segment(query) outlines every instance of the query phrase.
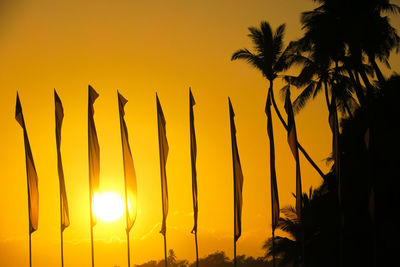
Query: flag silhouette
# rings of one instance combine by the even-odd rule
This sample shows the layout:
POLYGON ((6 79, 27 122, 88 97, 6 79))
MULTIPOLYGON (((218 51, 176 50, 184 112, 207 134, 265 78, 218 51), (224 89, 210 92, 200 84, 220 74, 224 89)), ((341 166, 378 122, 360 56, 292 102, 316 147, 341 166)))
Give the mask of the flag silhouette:
POLYGON ((162 201, 162 208, 163 214, 162 227, 160 232, 164 235, 166 234, 166 221, 168 213, 168 191, 167 184, 166 169, 166 165, 169 147, 168 148, 168 143, 166 135, 166 123, 165 119, 159 99, 156 93, 157 111, 158 131, 159 145, 160 165, 161 179, 162 201))
POLYGON ((118 92, 119 115, 120 121, 121 138, 122 144, 123 160, 125 183, 126 211, 127 221, 127 227, 126 231, 129 232, 134 224, 136 219, 137 213, 137 187, 135 170, 130 147, 129 143, 127 127, 124 118, 125 113, 124 110, 124 106, 128 101, 118 92))
POLYGON ((194 120, 193 107, 196 103, 192 94, 191 89, 189 89, 189 94, 190 114, 190 136, 191 158, 192 180, 192 192, 193 200, 194 222, 194 226, 191 232, 196 234, 197 230, 198 207, 197 184, 197 175, 196 166, 197 148, 195 131, 194 124, 194 120))
POLYGON ((241 224, 242 202, 243 176, 240 161, 237 144, 236 137, 236 129, 234 119, 235 114, 231 103, 230 98, 228 98, 229 104, 230 123, 231 133, 232 152, 233 164, 234 188, 234 221, 235 219, 234 237, 235 243, 241 235, 241 224))
POLYGON ((278 194, 276 177, 275 162, 275 151, 274 142, 273 129, 271 111, 271 100, 269 92, 266 103, 265 112, 267 116, 267 130, 269 138, 270 144, 270 162, 271 196, 271 201, 272 223, 272 228, 274 232, 278 224, 279 219, 280 215, 279 200, 278 194))
POLYGON ((17 94, 16 107, 15 114, 15 118, 21 126, 23 130, 24 138, 25 153, 26 165, 27 178, 28 192, 28 201, 30 233, 32 233, 38 229, 38 217, 39 201, 38 182, 38 178, 34 162, 30 145, 26 128, 24 119, 21 105, 18 93, 17 94))
MULTIPOLYGON (((89 161, 89 187, 91 203, 91 207, 93 207, 94 197, 98 194, 99 184, 100 160, 100 152, 96 130, 93 115, 94 117, 94 110, 93 105, 98 96, 99 96, 97 92, 89 85, 88 110, 88 139, 89 161)), ((93 227, 96 223, 96 217, 92 211, 91 213, 91 224, 93 227)))
POLYGON ((57 161, 59 181, 60 194, 60 198, 61 204, 60 202, 61 214, 61 230, 63 230, 70 225, 69 216, 68 203, 67 198, 65 184, 63 168, 61 154, 61 131, 63 119, 64 116, 62 103, 56 91, 54 89, 55 111, 55 116, 56 134, 57 156, 57 161))
POLYGON ((296 213, 299 219, 301 217, 302 201, 302 190, 301 181, 300 166, 298 148, 296 128, 295 124, 294 115, 290 98, 290 90, 287 90, 285 101, 285 109, 288 116, 288 131, 287 140, 291 150, 296 162, 296 213))

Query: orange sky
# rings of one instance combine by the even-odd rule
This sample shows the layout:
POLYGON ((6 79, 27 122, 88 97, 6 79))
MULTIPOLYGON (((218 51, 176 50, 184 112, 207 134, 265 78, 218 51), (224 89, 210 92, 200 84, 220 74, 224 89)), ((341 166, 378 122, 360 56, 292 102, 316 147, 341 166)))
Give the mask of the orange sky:
MULTIPOLYGON (((274 28, 283 23, 287 24, 286 42, 301 36, 299 20, 300 12, 313 8, 312 0, 251 0, 241 1, 221 0, 185 1, 71 0, 9 1, 0 1, 0 171, 0 266, 28 266, 28 231, 26 179, 22 130, 14 118, 16 91, 19 91, 39 180, 40 207, 39 228, 32 236, 33 266, 57 266, 59 262, 59 209, 54 114, 53 88, 57 89, 64 106, 65 114, 62 135, 62 154, 70 212, 71 225, 64 231, 65 251, 65 266, 86 266, 90 264, 87 132, 87 87, 90 83, 100 95, 95 104, 95 119, 101 151, 100 191, 114 191, 123 197, 123 169, 117 99, 117 88, 129 101, 125 109, 138 186, 138 216, 131 233, 132 262, 136 264, 163 257, 163 238, 159 233, 162 217, 155 93, 158 92, 167 122, 167 135, 170 149, 167 166, 169 197, 169 215, 167 220, 168 248, 174 249, 178 257, 193 260, 195 255, 193 237, 190 233, 193 226, 189 139, 188 89, 191 85, 197 104, 194 109, 198 149, 199 231, 199 252, 201 258, 217 250, 224 250, 230 258, 233 252, 233 180, 227 96, 230 96, 235 110, 238 144, 244 176, 242 236, 237 243, 238 254, 262 256, 262 243, 271 235, 269 168, 269 151, 264 110, 267 84, 260 74, 243 62, 231 62, 230 57, 236 49, 252 46, 246 34, 249 26, 258 26, 261 20, 268 20, 274 28)), ((323 98, 319 97, 296 117, 299 141, 325 173, 328 169, 325 160, 329 155, 331 142, 323 98)), ((118 221, 111 223, 99 222, 94 230, 96 266, 126 266, 125 220, 122 216, 118 221)), ((277 175, 281 207, 295 203, 291 194, 295 191, 295 164, 286 141, 286 136, 280 123, 275 119, 277 175)), ((321 178, 301 156, 303 190, 320 185, 321 178)), ((398 56, 391 59, 393 69, 400 69, 400 61, 398 56)), ((392 24, 398 28, 398 17, 392 24)), ((283 85, 277 81, 276 90, 283 85)), ((282 113, 283 104, 279 101, 282 113)))

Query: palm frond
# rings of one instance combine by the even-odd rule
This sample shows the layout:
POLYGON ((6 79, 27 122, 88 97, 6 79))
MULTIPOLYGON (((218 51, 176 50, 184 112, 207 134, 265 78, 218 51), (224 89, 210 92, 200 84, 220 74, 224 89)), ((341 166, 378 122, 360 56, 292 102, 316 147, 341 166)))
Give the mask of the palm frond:
POLYGON ((279 56, 275 61, 273 65, 273 70, 276 74, 277 73, 284 71, 288 69, 294 64, 296 59, 296 50, 295 46, 292 41, 279 56))
POLYGON ((240 49, 233 53, 231 60, 232 61, 240 59, 245 61, 255 68, 260 70, 263 71, 263 63, 261 58, 256 55, 255 55, 247 49, 243 48, 245 49, 240 49))
POLYGON ((254 50, 257 51, 258 54, 262 54, 262 52, 264 48, 266 43, 264 34, 263 33, 261 30, 255 27, 250 27, 248 28, 250 32, 248 35, 252 41, 254 50))
POLYGON ((304 89, 302 91, 298 96, 293 103, 293 110, 296 115, 307 103, 311 98, 316 87, 317 82, 311 81, 308 86, 304 89))
POLYGON ((290 88, 290 83, 289 83, 285 85, 279 90, 279 93, 281 100, 284 100, 287 93, 288 90, 289 92, 290 88))
POLYGON ((272 42, 271 53, 271 60, 272 64, 275 64, 281 56, 283 47, 283 39, 285 31, 285 24, 281 24, 283 25, 278 26, 273 36, 272 42))
POLYGON ((316 69, 314 65, 308 61, 307 61, 305 65, 300 72, 300 74, 299 74, 295 84, 297 87, 301 87, 307 85, 313 78, 316 74, 316 69))
POLYGON ((317 85, 314 90, 313 98, 314 98, 321 92, 322 86, 323 81, 320 79, 319 82, 320 83, 318 87, 317 85))
POLYGON ((390 3, 382 3, 379 5, 379 9, 383 11, 388 13, 395 14, 395 15, 400 13, 400 7, 398 5, 390 3))

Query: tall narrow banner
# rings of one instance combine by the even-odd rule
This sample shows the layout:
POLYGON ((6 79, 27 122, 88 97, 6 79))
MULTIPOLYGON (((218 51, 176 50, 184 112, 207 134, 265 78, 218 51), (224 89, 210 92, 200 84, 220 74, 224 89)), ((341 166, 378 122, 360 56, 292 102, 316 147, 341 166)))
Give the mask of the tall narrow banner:
POLYGON ((38 217, 39 201, 38 182, 38 178, 32 154, 27 132, 26 128, 19 96, 17 91, 16 109, 15 112, 15 118, 22 128, 23 129, 24 139, 25 152, 26 166, 27 179, 28 191, 28 201, 30 233, 32 233, 38 229, 38 217))
POLYGON ((292 152, 296 162, 296 213, 299 219, 301 217, 302 201, 302 190, 301 181, 300 166, 298 148, 296 128, 295 124, 294 115, 290 98, 290 90, 287 90, 285 101, 285 109, 288 116, 288 131, 287 140, 292 152))
POLYGON ((161 180, 162 202, 162 208, 163 214, 162 227, 160 232, 164 235, 166 234, 166 221, 168 213, 168 190, 167 186, 166 167, 167 158, 169 149, 166 134, 166 123, 165 119, 159 99, 156 93, 157 111, 158 130, 159 146, 160 166, 161 180))
MULTIPOLYGON (((98 193, 99 185, 100 161, 100 152, 96 130, 93 115, 94 117, 94 110, 93 105, 98 96, 99 96, 97 92, 89 85, 88 108, 88 140, 89 162, 89 186, 91 202, 91 208, 93 207, 94 199, 98 193)), ((96 223, 96 218, 95 213, 91 212, 92 216, 91 217, 91 224, 93 227, 96 223)))
POLYGON ((61 131, 64 114, 63 109, 62 103, 55 89, 54 91, 55 109, 55 116, 56 134, 57 156, 57 162, 59 181, 60 195, 61 221, 61 230, 63 230, 70 225, 69 216, 68 203, 67 199, 65 183, 61 154, 61 131))
POLYGON ((194 122, 194 118, 193 107, 196 103, 192 94, 192 92, 190 88, 189 91, 189 104, 190 126, 190 136, 191 158, 192 180, 192 192, 193 200, 194 222, 194 226, 191 232, 192 233, 196 233, 197 231, 198 207, 197 183, 197 181, 196 160, 197 154, 197 148, 195 131, 194 122))
POLYGON ((230 122, 231 134, 232 153, 233 165, 234 189, 234 221, 235 219, 234 237, 235 243, 241 235, 241 225, 242 203, 243 176, 240 161, 236 138, 236 129, 234 119, 235 115, 230 99, 228 97, 229 105, 230 122))
POLYGON ((338 194, 338 198, 340 205, 342 202, 342 191, 341 193, 342 188, 340 161, 339 140, 339 131, 338 118, 336 106, 336 99, 334 95, 332 97, 329 113, 329 122, 332 133, 332 151, 333 157, 335 161, 335 171, 337 180, 338 194))
POLYGON ((125 105, 128 101, 118 92, 119 115, 120 121, 121 138, 122 144, 123 159, 125 186, 126 208, 127 223, 127 227, 126 231, 129 232, 134 224, 136 219, 137 213, 137 188, 136 175, 133 160, 129 143, 127 126, 126 125, 124 118, 125 113, 124 108, 125 105))
POLYGON ((271 100, 269 92, 268 95, 267 100, 265 108, 265 112, 267 116, 267 130, 269 138, 270 144, 270 162, 271 196, 271 201, 272 223, 272 228, 274 232, 278 224, 280 215, 279 200, 277 186, 276 174, 275 163, 275 151, 274 142, 273 129, 271 111, 271 100))

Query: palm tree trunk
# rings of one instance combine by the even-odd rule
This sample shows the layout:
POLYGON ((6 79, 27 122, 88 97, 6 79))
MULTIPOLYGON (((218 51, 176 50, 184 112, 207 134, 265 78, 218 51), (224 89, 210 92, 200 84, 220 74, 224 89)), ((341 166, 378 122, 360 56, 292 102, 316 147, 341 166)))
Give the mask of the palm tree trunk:
MULTIPOLYGON (((270 80, 270 86, 269 91, 273 105, 279 119, 286 130, 287 132, 288 128, 288 127, 279 110, 275 101, 273 91, 273 80, 270 80)), ((320 175, 323 179, 325 179, 325 175, 321 170, 310 157, 306 151, 304 149, 298 141, 297 144, 299 149, 314 168, 320 175)))
POLYGON ((325 94, 325 98, 328 110, 329 110, 330 106, 330 104, 328 92, 328 88, 327 81, 324 81, 324 85, 325 89, 324 87, 325 94))

